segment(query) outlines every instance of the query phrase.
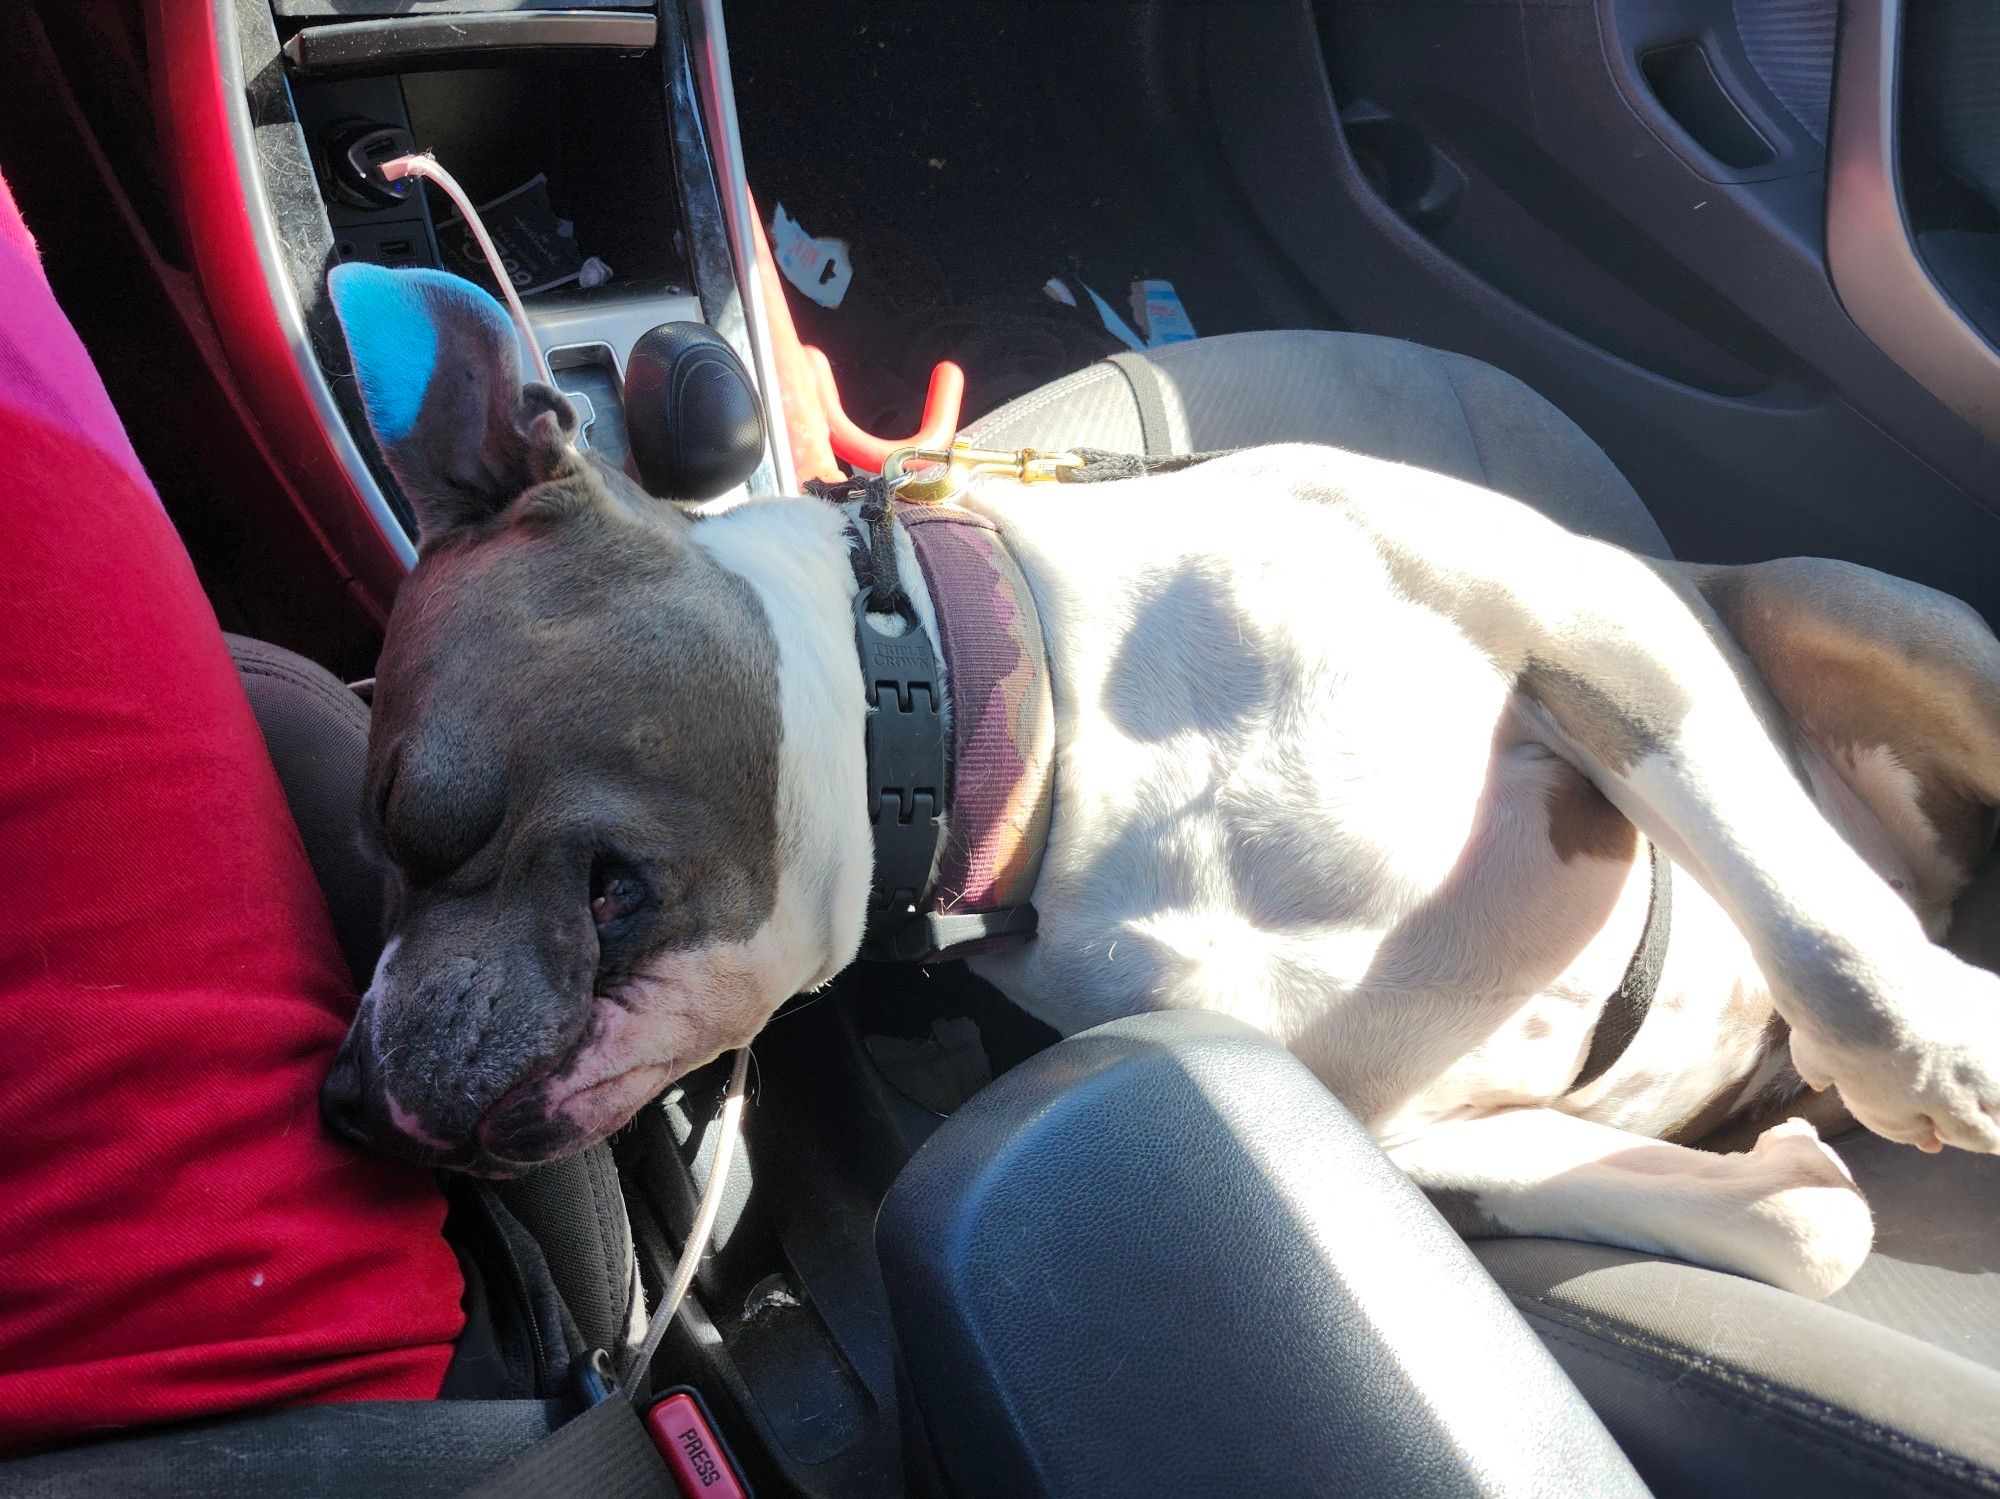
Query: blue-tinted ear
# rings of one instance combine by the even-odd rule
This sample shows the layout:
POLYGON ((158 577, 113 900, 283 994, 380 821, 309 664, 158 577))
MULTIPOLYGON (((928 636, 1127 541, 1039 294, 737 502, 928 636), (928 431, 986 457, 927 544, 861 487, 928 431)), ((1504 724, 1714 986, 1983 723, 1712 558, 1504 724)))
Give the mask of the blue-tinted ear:
POLYGON ((339 265, 329 273, 328 288, 350 350, 365 412, 386 457, 414 510, 426 544, 464 526, 490 519, 542 476, 574 433, 574 417, 565 399, 541 385, 522 386, 516 330, 502 305, 489 294, 463 278, 432 269, 393 270, 361 262, 339 265))

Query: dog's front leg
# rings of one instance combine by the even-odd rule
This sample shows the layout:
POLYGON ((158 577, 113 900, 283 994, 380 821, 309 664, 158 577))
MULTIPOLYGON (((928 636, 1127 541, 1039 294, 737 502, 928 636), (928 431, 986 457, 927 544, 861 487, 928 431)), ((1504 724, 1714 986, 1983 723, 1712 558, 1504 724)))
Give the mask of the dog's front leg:
POLYGON ((1715 637, 1722 629, 1694 591, 1678 592, 1654 567, 1618 548, 1573 535, 1531 510, 1440 476, 1404 469, 1395 485, 1351 455, 1324 455, 1314 498, 1336 504, 1370 536, 1401 593, 1451 619, 1547 723, 1551 746, 1584 769, 1611 801, 1717 898, 1747 938, 1791 1033, 1794 1062, 1809 1083, 1837 1085, 1854 1116, 1881 1135, 1929 1148, 2000 1150, 2000 981, 1931 945, 1913 913, 1843 840, 1815 806, 1772 739, 1715 637))
POLYGON ((1465 1236, 1536 1235, 1604 1243, 1666 1255, 1756 1279, 1815 1298, 1832 1294, 1852 1276, 1872 1247, 1872 1220, 1868 1206, 1835 1155, 1801 1119, 1767 1130, 1747 1154, 1722 1155, 1653 1140, 1551 1110, 1530 1108, 1438 1124, 1389 1153, 1465 1236))

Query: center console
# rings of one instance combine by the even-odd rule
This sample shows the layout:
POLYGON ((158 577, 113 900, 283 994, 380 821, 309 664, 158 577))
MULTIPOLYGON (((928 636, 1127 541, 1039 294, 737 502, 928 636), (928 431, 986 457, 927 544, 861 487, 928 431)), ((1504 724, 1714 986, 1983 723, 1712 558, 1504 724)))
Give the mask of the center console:
MULTIPOLYGON (((435 189, 409 182, 394 190, 369 168, 411 150, 432 152, 459 180, 494 234, 555 380, 577 405, 589 445, 615 465, 631 453, 623 390, 633 347, 660 324, 705 323, 738 357, 763 395, 767 433, 784 433, 756 291, 753 233, 717 0, 239 0, 160 0, 151 13, 168 116, 184 127, 166 145, 198 278, 252 414, 366 614, 382 620, 416 552, 414 521, 369 433, 325 288, 326 271, 343 260, 442 268, 493 285, 457 214, 435 189)), ((754 494, 794 487, 785 443, 768 441, 746 487, 754 494)))

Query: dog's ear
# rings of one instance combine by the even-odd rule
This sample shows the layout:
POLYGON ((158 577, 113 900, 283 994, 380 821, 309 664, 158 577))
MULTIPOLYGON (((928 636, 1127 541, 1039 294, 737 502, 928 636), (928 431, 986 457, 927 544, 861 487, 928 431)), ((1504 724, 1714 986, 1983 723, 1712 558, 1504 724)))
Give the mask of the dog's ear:
POLYGON ((574 411, 564 396, 540 384, 522 385, 516 329, 498 300, 464 278, 431 269, 393 270, 360 262, 336 266, 329 275, 328 288, 347 341, 368 421, 414 511, 425 546, 494 517, 531 485, 562 470, 577 426, 574 411))

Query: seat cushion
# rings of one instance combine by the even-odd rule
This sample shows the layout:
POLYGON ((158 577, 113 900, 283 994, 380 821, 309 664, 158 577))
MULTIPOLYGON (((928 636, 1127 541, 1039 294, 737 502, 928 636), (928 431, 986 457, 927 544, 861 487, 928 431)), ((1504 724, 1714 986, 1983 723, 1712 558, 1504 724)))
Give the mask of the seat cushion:
POLYGON ((368 982, 380 950, 385 871, 359 828, 370 712, 361 699, 323 668, 285 649, 242 636, 227 635, 226 640, 333 923, 337 939, 357 986, 368 982))
MULTIPOLYGON (((1982 1364, 2000 1376, 2000 1158, 1950 1150, 1934 1157, 1857 1130, 1833 1143, 1866 1193, 1876 1219, 1875 1249, 1852 1281, 1827 1303, 1982 1364)), ((2000 1408, 1995 1408, 1994 1427, 2000 1432, 2000 1408)))
MULTIPOLYGON (((1694 1266, 1600 1246, 1549 1240, 1481 1240, 1474 1250, 1523 1310, 1660 1493, 2000 1493, 2000 1161, 1950 1152, 1936 1158, 1857 1133, 1837 1144, 1877 1209, 1877 1249, 1851 1284, 1825 1304, 1694 1266)), ((1092 446, 1131 452, 1191 452, 1281 441, 1316 441, 1440 471, 1507 493, 1572 528, 1650 555, 1670 556, 1665 540, 1631 488, 1584 433, 1521 382, 1477 361, 1375 336, 1319 332, 1234 334, 1111 359, 996 410, 967 433, 991 446, 1092 446)), ((1954 944, 1981 962, 2000 955, 2000 862, 1962 906, 1954 944)))
MULTIPOLYGON (((1933 1156, 1855 1130, 1833 1142, 1875 1211, 1875 1249, 1849 1284, 1819 1304, 1718 1272, 1599 1246, 1542 1240, 1482 1241, 1474 1250, 1517 1300, 1660 1493, 1761 1494, 1780 1473, 1787 1484, 1824 1493, 2000 1492, 2000 1159, 1952 1151, 1933 1156)), ((1950 945, 1962 958, 1991 968, 2000 960, 2000 859, 1991 859, 1956 908, 1950 945)))
POLYGON ((1449 474, 1530 504, 1574 530, 1654 556, 1671 555, 1665 539, 1634 491, 1604 453, 1574 423, 1518 379, 1480 361, 1374 335, 1284 330, 1219 336, 1111 358, 1001 407, 971 426, 964 435, 982 444, 1006 448, 1087 446, 1132 453, 1187 453, 1279 442, 1321 443, 1449 474))
POLYGON ((0 1455, 118 1428, 284 1404, 434 1396, 462 1321, 459 1270, 441 1235, 444 1200, 428 1173, 354 1156, 319 1130, 315 1095, 354 1008, 354 993, 305 855, 216 622, 170 522, 133 461, 80 346, 57 311, 4 188, 0 192, 0 986, 0 1455))
POLYGON ((1709 1269, 1602 1246, 1541 1239, 1483 1240, 1472 1246, 1596 1407, 1657 1493, 1762 1495, 1781 1479, 1784 1492, 1831 1494, 2000 1492, 2000 1160, 1951 1152, 1935 1158, 1858 1132, 1834 1142, 1877 1212, 1877 1248, 1852 1282, 1823 1304, 1709 1269))

